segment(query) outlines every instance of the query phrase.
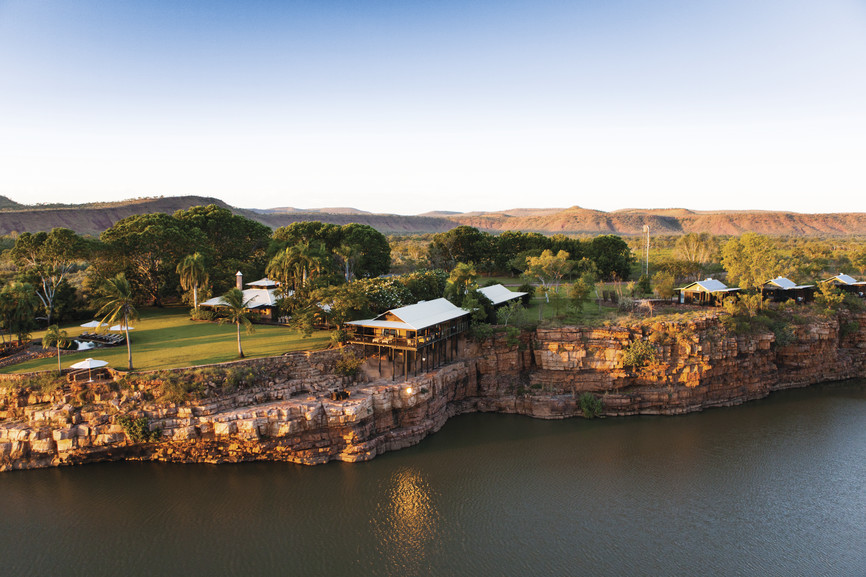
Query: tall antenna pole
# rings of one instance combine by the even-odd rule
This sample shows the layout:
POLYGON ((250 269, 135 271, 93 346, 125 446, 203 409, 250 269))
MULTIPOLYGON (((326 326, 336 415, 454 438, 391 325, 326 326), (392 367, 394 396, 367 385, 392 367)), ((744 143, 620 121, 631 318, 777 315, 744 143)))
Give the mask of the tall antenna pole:
POLYGON ((649 232, 650 230, 648 225, 643 225, 643 232, 646 233, 646 263, 645 268, 646 266, 645 273, 648 278, 649 264, 649 252, 650 236, 649 232))

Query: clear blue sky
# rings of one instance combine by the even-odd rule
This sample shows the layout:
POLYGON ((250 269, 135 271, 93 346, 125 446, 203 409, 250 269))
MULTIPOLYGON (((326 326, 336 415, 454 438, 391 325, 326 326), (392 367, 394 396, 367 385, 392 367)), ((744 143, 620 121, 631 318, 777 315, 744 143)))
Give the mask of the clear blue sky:
POLYGON ((241 208, 351 206, 371 211, 413 214, 431 210, 497 210, 521 206, 550 207, 577 205, 604 210, 635 207, 791 210, 801 212, 866 211, 866 4, 860 0, 740 0, 454 1, 248 1, 0 0, 0 193, 23 203, 114 200, 139 196, 209 194, 241 208))

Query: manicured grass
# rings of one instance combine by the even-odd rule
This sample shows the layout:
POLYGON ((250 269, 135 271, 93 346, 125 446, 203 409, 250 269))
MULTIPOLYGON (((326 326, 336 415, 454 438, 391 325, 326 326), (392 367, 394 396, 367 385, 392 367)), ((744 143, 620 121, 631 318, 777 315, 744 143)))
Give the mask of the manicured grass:
MULTIPOLYGON (((161 309, 145 309, 141 311, 141 319, 130 333, 133 365, 136 370, 153 370, 223 362, 237 359, 237 335, 235 325, 189 321, 187 308, 173 307, 161 309)), ((288 352, 327 348, 330 341, 330 332, 318 331, 308 338, 303 338, 299 332, 280 326, 254 325, 255 333, 247 334, 242 330, 242 345, 246 357, 276 356, 288 352)), ((63 368, 89 357, 107 361, 112 368, 123 369, 127 368, 127 348, 123 346, 103 348, 62 355, 63 368)), ((54 369, 57 365, 56 356, 7 367, 0 372, 25 372, 54 369)), ((63 327, 71 338, 89 330, 76 326, 63 327)), ((36 338, 42 335, 42 331, 32 335, 36 338)))

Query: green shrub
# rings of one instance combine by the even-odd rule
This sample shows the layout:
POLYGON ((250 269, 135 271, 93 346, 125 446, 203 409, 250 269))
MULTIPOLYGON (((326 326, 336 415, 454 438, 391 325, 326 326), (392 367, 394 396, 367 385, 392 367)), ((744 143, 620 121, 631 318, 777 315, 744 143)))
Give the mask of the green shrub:
POLYGON ((212 321, 216 319, 216 314, 212 310, 200 309, 191 309, 190 314, 190 319, 196 321, 212 321))
POLYGON ((634 371, 655 361, 655 349, 649 341, 641 339, 633 341, 626 350, 623 360, 623 366, 632 366, 634 371))
POLYGON ((346 376, 353 376, 357 375, 361 367, 365 361, 363 357, 358 356, 352 349, 343 349, 341 352, 341 356, 336 362, 334 371, 338 374, 346 376))
POLYGON ((602 400, 591 393, 586 392, 580 395, 579 401, 580 407, 584 417, 590 419, 600 416, 603 405, 602 400))
POLYGON ((506 328, 506 344, 511 347, 516 346, 520 344, 520 331, 517 327, 510 326, 506 328))
POLYGON ((473 322, 470 327, 470 338, 476 342, 483 342, 491 337, 494 331, 494 327, 488 323, 473 322))
POLYGON ((856 321, 850 321, 840 326, 840 336, 844 338, 845 337, 855 334, 860 331, 860 324, 856 321))
POLYGON ((18 390, 27 389, 35 392, 44 393, 49 393, 54 391, 61 387, 63 383, 63 379, 57 376, 55 372, 44 372, 25 377, 20 383, 18 390))
POLYGON ((140 417, 136 418, 129 416, 121 416, 116 420, 123 428, 128 437, 134 442, 139 443, 157 441, 161 435, 161 429, 150 430, 149 421, 146 417, 140 417))
POLYGON ((243 386, 249 386, 255 383, 257 372, 253 367, 246 366, 248 367, 231 367, 226 373, 223 389, 235 390, 243 386))

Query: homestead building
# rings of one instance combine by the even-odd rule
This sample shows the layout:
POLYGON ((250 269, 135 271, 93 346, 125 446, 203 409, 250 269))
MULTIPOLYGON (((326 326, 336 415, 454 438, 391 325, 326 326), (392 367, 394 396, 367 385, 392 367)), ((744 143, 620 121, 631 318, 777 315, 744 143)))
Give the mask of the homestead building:
POLYGON ((417 375, 419 368, 423 371, 454 359, 458 352, 459 338, 469 327, 469 312, 454 305, 444 297, 386 311, 374 318, 347 322, 343 325, 347 333, 347 343, 362 345, 365 355, 368 347, 373 347, 379 356, 379 369, 381 374, 381 362, 383 353, 392 362, 392 378, 396 378, 397 368, 402 365, 402 375, 407 378, 410 369, 417 375))

